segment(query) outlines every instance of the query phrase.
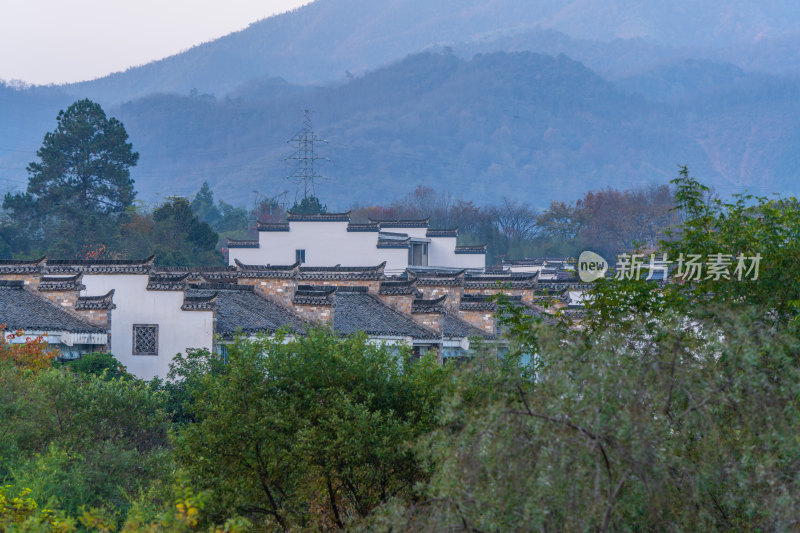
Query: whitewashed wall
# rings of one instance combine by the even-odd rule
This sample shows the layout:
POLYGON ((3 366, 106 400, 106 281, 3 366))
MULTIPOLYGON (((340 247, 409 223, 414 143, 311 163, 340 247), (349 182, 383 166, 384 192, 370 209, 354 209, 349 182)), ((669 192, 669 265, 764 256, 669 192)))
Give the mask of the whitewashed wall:
POLYGON ((288 232, 259 231, 259 248, 230 248, 229 253, 229 264, 234 265, 236 259, 245 264, 258 264, 287 265, 295 263, 295 250, 300 249, 306 250, 305 266, 332 266, 338 264, 345 266, 374 266, 386 260, 386 271, 393 269, 401 271, 408 265, 407 249, 377 249, 378 232, 347 232, 347 222, 302 222, 292 221, 288 232))
POLYGON ((484 269, 486 265, 486 258, 485 254, 454 254, 453 265, 441 265, 444 266, 450 266, 467 269, 484 269))
POLYGON ((116 306, 111 315, 111 351, 132 374, 145 380, 156 377, 166 378, 170 362, 177 353, 185 353, 188 348, 212 348, 214 330, 213 311, 181 311, 184 295, 182 291, 150 291, 146 289, 148 278, 147 274, 96 275, 84 274, 82 281, 87 288, 81 292, 81 296, 99 296, 115 290, 113 301, 116 306), (158 324, 158 355, 132 355, 133 324, 158 324))
MULTIPOLYGON (((430 237, 431 242, 429 246, 429 266, 454 267, 460 267, 455 262, 460 256, 455 256, 456 237, 430 237)), ((459 268, 465 268, 463 266, 459 268)))
MULTIPOLYGON (((347 222, 321 222, 291 221, 289 231, 259 231, 259 248, 229 248, 229 264, 234 265, 237 258, 242 264, 265 265, 287 265, 295 263, 295 250, 305 249, 305 266, 332 266, 338 264, 345 266, 374 266, 386 260, 386 274, 401 273, 408 265, 408 249, 377 248, 378 232, 347 232, 347 222)), ((428 265, 461 268, 484 268, 486 256, 475 254, 455 254, 455 237, 430 238, 428 265)), ((427 228, 386 228, 386 232, 403 233, 416 238, 426 238, 427 228)))

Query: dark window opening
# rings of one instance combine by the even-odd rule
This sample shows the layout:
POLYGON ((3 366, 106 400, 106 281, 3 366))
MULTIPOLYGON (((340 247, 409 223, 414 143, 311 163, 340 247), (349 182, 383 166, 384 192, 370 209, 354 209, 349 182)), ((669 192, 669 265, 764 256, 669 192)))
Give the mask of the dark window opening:
POLYGON ((412 243, 409 249, 409 264, 413 266, 428 266, 427 244, 419 243, 412 243))
POLYGON ((303 249, 297 249, 296 252, 296 262, 305 263, 305 250, 303 249))

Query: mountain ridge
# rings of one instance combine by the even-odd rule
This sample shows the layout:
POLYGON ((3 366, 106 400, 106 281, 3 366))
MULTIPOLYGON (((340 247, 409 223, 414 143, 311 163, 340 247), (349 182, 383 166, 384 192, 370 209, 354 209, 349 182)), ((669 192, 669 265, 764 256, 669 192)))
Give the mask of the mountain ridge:
MULTIPOLYGON (((800 74, 800 40, 800 5, 786 0, 734 0, 721 6, 678 0, 667 5, 656 2, 570 0, 566 3, 555 0, 440 0, 433 2, 418 0, 318 0, 294 10, 257 21, 244 29, 196 46, 178 54, 91 81, 62 86, 66 92, 112 104, 158 93, 186 94, 193 89, 221 97, 253 78, 272 76, 305 85, 345 80, 349 74, 361 74, 435 46, 473 47, 473 52, 494 51, 475 49, 476 43, 513 38, 521 34, 542 31, 557 32, 576 42, 559 50, 548 49, 547 42, 530 51, 554 54, 563 52, 608 75, 612 73, 592 62, 590 53, 580 52, 593 45, 602 48, 622 39, 623 45, 644 52, 651 62, 676 57, 698 57, 730 62, 752 70, 769 55, 761 49, 779 50, 789 58, 784 64, 800 74)), ((779 60, 769 64, 772 72, 782 72, 779 60)))

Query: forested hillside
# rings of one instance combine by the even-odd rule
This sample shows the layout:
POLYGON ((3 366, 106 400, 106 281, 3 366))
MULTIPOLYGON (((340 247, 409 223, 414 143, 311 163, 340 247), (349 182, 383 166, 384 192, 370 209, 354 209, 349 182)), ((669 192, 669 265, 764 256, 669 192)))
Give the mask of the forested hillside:
MULTIPOLYGON (((285 142, 299 127, 303 109, 312 109, 316 131, 330 143, 319 148, 331 161, 322 165, 322 173, 331 179, 319 183, 318 192, 332 209, 397 197, 422 184, 466 198, 497 203, 503 196, 518 197, 544 208, 553 199, 573 199, 586 190, 609 186, 621 189, 668 179, 679 163, 686 163, 708 178, 720 193, 731 193, 748 187, 756 193, 797 193, 795 175, 800 143, 796 80, 746 72, 729 65, 692 61, 668 66, 612 83, 565 56, 552 57, 529 53, 479 55, 468 61, 446 52, 420 54, 344 83, 318 87, 296 86, 275 77, 251 81, 222 99, 202 93, 149 96, 108 110, 124 122, 141 159, 132 174, 141 200, 149 201, 171 195, 192 195, 207 180, 219 198, 241 205, 253 205, 254 192, 271 197, 286 190, 291 202, 295 186, 283 178, 292 172, 284 160, 293 149, 285 142)), ((42 96, 6 89, 9 98, 29 98, 29 115, 19 105, 10 106, 18 114, 2 125, 3 148, 10 148, 16 136, 27 138, 24 150, 2 151, 2 182, 11 188, 24 186, 28 164, 64 97, 58 94, 42 96), (41 131, 31 127, 38 119, 41 131)))
POLYGON ((756 192, 795 191, 791 163, 797 150, 795 83, 737 73, 733 84, 724 66, 697 79, 695 65, 682 66, 615 86, 579 64, 563 56, 555 58, 525 53, 483 55, 466 62, 448 54, 421 54, 343 85, 321 88, 294 88, 271 81, 242 88, 231 100, 215 101, 211 98, 162 96, 125 104, 115 111, 129 128, 133 141, 143 155, 135 176, 143 195, 194 192, 205 179, 221 197, 241 203, 251 199, 253 189, 270 196, 285 190, 294 195, 293 185, 282 178, 291 172, 283 160, 292 150, 284 141, 299 127, 300 109, 311 108, 318 133, 331 142, 320 150, 333 161, 321 168, 330 179, 319 184, 320 195, 334 208, 399 196, 421 183, 468 198, 495 202, 503 196, 522 197, 542 207, 552 199, 572 199, 588 188, 621 187, 657 181, 663 183, 679 163, 689 163, 725 193, 750 185, 756 192))

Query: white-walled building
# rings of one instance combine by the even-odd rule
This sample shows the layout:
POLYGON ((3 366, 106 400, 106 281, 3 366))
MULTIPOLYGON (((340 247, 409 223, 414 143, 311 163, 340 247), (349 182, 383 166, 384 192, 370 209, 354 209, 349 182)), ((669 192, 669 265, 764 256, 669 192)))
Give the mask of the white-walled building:
POLYGON ((155 290, 148 288, 149 274, 84 274, 83 283, 87 288, 80 292, 82 296, 95 296, 114 291, 114 308, 110 325, 110 351, 133 374, 141 378, 165 377, 169 370, 169 365, 176 354, 185 353, 188 348, 213 348, 214 325, 214 311, 206 302, 187 301, 182 287, 178 290, 155 290))
MULTIPOLYGON (((434 350, 443 358, 464 356, 470 348, 471 339, 478 338, 501 345, 494 295, 504 291, 527 312, 541 313, 540 305, 579 317, 582 312, 578 291, 587 288, 570 272, 566 279, 542 276, 545 271, 525 274, 509 272, 487 273, 481 269, 411 266, 398 275, 388 273, 385 259, 372 266, 247 264, 235 259, 236 266, 192 267, 156 267, 153 257, 141 261, 113 260, 83 261, 70 260, 0 261, 0 324, 25 331, 25 336, 41 335, 67 359, 93 351, 110 351, 133 375, 145 379, 166 377, 175 355, 196 348, 223 351, 237 336, 272 335, 283 329, 291 335, 302 335, 314 326, 326 327, 343 336, 363 331, 372 341, 408 345, 416 355, 434 350)), ((410 227, 408 221, 394 221, 387 229, 408 231, 396 240, 426 239, 435 242, 434 232, 424 227, 410 227)), ((344 232, 369 234, 381 241, 392 240, 390 231, 353 231, 353 224, 345 223, 344 232)), ((447 237, 455 251, 455 237, 447 237)), ((429 257, 437 250, 428 248, 429 257)))
POLYGON ((481 270, 485 268, 486 246, 457 246, 458 229, 430 229, 428 219, 416 220, 371 220, 365 224, 352 224, 348 213, 304 215, 289 214, 287 223, 259 224, 259 240, 228 240, 228 264, 284 265, 299 262, 306 266, 340 265, 345 266, 386 263, 385 271, 389 274, 401 274, 408 266, 426 266, 481 270))
POLYGON ((46 260, 41 266, 41 277, 37 279, 39 292, 50 293, 58 288, 63 291, 60 299, 63 308, 99 312, 96 322, 108 333, 107 349, 133 374, 141 378, 166 377, 170 363, 175 355, 191 348, 213 348, 215 314, 212 301, 202 301, 185 297, 185 283, 170 283, 171 279, 152 276, 154 256, 141 261, 113 260, 82 261, 68 260, 46 260), (76 298, 67 296, 74 291, 76 298))

